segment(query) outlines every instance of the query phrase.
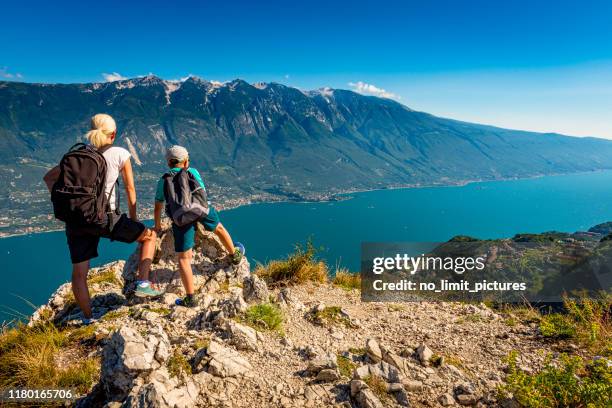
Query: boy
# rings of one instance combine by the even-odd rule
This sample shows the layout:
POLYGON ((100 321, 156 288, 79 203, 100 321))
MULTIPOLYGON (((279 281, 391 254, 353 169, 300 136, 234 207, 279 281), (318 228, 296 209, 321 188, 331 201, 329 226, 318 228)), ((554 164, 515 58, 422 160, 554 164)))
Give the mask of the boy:
MULTIPOLYGON (((175 247, 178 257, 179 269, 182 281, 186 291, 186 295, 184 299, 178 301, 177 303, 191 308, 195 306, 193 278, 191 263, 197 222, 202 223, 206 230, 215 233, 231 256, 232 264, 238 264, 241 260, 245 249, 238 243, 240 249, 236 248, 228 232, 220 222, 219 216, 214 207, 209 206, 209 213, 196 222, 182 226, 171 223, 174 236, 175 247)), ((191 173, 204 190, 205 186, 199 173, 195 168, 189 167, 189 158, 188 151, 184 147, 175 145, 169 148, 166 153, 166 158, 170 173, 176 174, 184 169, 191 173)), ((161 214, 166 202, 164 176, 158 181, 155 199, 154 217, 155 223, 155 230, 159 232, 161 228, 161 214)))

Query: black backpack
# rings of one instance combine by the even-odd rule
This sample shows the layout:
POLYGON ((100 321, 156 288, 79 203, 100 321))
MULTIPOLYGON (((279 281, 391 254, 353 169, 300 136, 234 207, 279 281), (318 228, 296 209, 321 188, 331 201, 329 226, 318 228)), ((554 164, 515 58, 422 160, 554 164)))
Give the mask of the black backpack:
POLYGON ((206 192, 195 178, 193 174, 185 169, 181 169, 178 173, 170 172, 164 174, 164 194, 166 202, 166 213, 173 221, 177 226, 182 226, 187 225, 196 221, 204 216, 208 215, 209 209, 206 192))
POLYGON ((106 221, 106 213, 108 209, 108 199, 105 193, 105 187, 107 164, 103 154, 93 147, 82 143, 77 143, 64 155, 60 163, 60 174, 58 180, 53 184, 51 195, 55 218, 73 226, 104 225, 106 221))

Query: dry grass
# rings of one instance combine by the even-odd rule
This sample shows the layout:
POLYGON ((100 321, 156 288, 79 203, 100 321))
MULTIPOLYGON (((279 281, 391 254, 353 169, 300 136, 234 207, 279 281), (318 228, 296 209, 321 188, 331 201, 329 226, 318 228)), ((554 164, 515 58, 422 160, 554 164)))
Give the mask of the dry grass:
POLYGON ((367 384, 370 389, 374 394, 380 401, 385 406, 390 406, 394 401, 390 394, 388 393, 386 381, 382 378, 375 375, 364 378, 364 382, 367 384))
POLYGON ((354 371, 357 366, 352 360, 339 354, 338 353, 337 358, 338 370, 342 376, 349 378, 353 378, 352 377, 354 371))
POLYGON ((352 273, 345 269, 338 269, 332 281, 333 284, 347 290, 351 290, 355 289, 360 290, 361 288, 361 275, 357 273, 352 273))
POLYGON ((111 321, 129 315, 130 311, 123 309, 121 310, 112 310, 103 315, 101 319, 103 321, 111 321))
POLYGON ((327 282, 328 276, 328 269, 325 262, 316 260, 316 251, 310 240, 304 249, 301 245, 296 245, 294 253, 290 255, 284 260, 277 260, 269 262, 267 265, 258 265, 255 272, 258 276, 265 280, 268 285, 272 287, 286 285, 301 284, 310 281, 321 283, 327 282))
POLYGON ((93 284, 108 283, 116 286, 120 286, 121 284, 120 280, 117 277, 113 269, 109 268, 100 273, 98 273, 88 278, 88 284, 92 285, 93 284))
POLYGON ((34 327, 29 327, 23 324, 10 328, 4 328, 0 336, 0 387, 50 388, 67 387, 74 388, 81 393, 86 393, 97 379, 99 371, 99 360, 92 358, 83 358, 77 342, 90 333, 65 330, 61 331, 51 324, 41 324, 34 327))

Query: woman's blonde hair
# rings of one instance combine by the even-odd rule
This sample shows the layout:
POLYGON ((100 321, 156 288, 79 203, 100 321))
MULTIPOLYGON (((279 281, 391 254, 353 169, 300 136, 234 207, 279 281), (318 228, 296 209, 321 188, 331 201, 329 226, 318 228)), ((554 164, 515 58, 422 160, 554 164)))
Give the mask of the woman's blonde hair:
POLYGON ((90 143, 96 148, 100 148, 110 144, 113 142, 112 136, 116 129, 116 124, 113 118, 107 114, 97 114, 91 118, 91 130, 87 132, 86 136, 90 143))

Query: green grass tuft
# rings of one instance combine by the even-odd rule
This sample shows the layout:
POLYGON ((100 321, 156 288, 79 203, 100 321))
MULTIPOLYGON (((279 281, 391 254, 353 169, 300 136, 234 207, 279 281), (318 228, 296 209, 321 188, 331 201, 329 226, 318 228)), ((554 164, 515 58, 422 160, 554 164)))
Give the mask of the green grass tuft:
POLYGON ((330 325, 339 324, 343 325, 347 327, 352 327, 352 324, 350 320, 342 311, 341 307, 337 306, 326 306, 323 310, 314 312, 310 317, 312 321, 318 324, 325 325, 330 325))
POLYGON ((242 321, 254 328, 264 330, 270 330, 275 331, 282 335, 283 333, 283 326, 284 316, 282 310, 277 305, 269 303, 265 303, 261 304, 253 305, 247 309, 242 318, 242 321))
POLYGON ((338 353, 337 358, 338 369, 341 375, 350 378, 352 378, 353 373, 356 367, 356 364, 350 359, 339 354, 338 353))

